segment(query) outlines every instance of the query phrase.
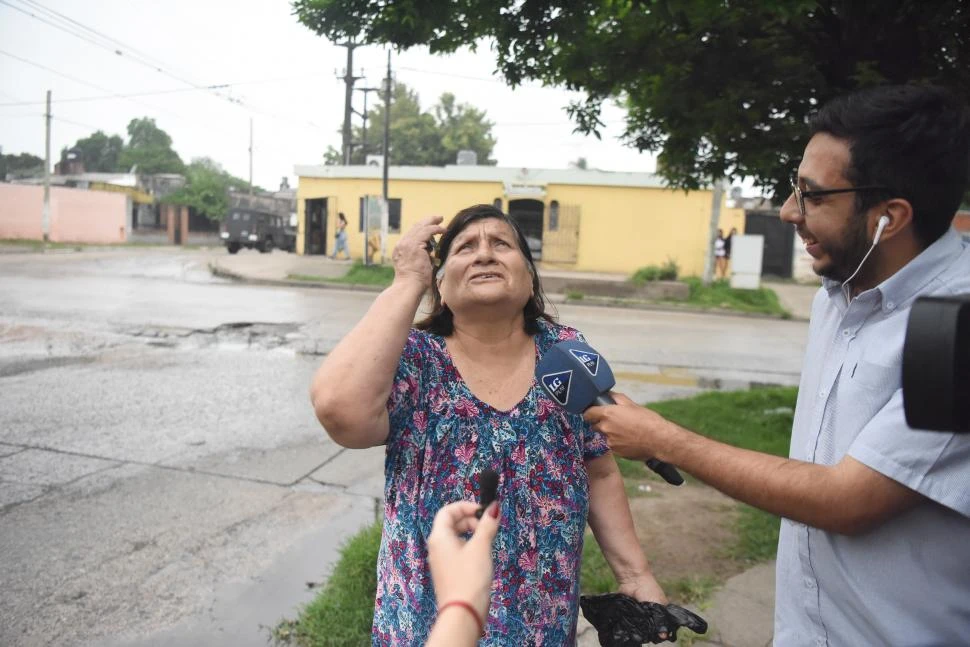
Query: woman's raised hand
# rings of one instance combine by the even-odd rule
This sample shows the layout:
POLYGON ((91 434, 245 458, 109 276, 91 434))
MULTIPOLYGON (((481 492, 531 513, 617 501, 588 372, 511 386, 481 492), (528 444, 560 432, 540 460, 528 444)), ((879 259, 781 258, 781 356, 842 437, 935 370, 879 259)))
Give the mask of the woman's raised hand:
POLYGON ((440 223, 444 220, 441 216, 432 216, 421 220, 413 226, 402 236, 393 250, 392 257, 395 273, 395 281, 402 280, 416 280, 425 288, 430 286, 432 278, 432 265, 429 252, 429 242, 433 236, 446 232, 440 223))

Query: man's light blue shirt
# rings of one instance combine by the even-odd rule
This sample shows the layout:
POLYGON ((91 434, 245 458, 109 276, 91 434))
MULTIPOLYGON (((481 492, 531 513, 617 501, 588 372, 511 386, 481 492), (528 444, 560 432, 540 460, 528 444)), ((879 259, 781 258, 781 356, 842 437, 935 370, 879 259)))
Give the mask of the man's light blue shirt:
POLYGON ((970 293, 970 245, 952 229, 881 285, 858 295, 847 305, 839 283, 826 280, 815 297, 792 434, 790 458, 826 465, 836 464, 846 455, 922 494, 928 500, 862 536, 848 537, 783 519, 779 543, 776 576, 775 645, 853 646, 870 645, 970 645, 970 434, 917 431, 905 424, 901 386, 902 350, 910 307, 918 296, 970 293))

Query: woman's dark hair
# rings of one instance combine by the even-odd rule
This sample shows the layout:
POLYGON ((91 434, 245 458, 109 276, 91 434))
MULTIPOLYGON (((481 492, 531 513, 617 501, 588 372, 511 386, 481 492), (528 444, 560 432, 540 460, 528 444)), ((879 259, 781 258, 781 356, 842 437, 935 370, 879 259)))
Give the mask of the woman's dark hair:
MULTIPOLYGON (((445 265, 453 239, 468 226, 477 221, 492 218, 507 223, 515 233, 519 248, 526 261, 532 276, 532 295, 523 310, 525 331, 532 336, 540 332, 539 319, 554 322, 553 317, 546 313, 546 303, 536 266, 524 234, 518 224, 510 217, 492 205, 479 204, 459 211, 449 224, 439 240, 435 261, 435 272, 445 265)), ((437 280, 432 280, 432 311, 427 317, 415 324, 416 328, 447 337, 454 332, 453 314, 447 306, 443 305, 437 280)))
POLYGON ((970 117, 966 104, 950 92, 938 87, 910 84, 871 87, 837 98, 826 104, 810 121, 810 134, 826 133, 849 142, 851 159, 846 178, 856 186, 871 185, 886 187, 890 190, 856 193, 856 208, 860 214, 882 201, 897 197, 907 199, 913 207, 913 223, 916 236, 925 249, 947 231, 964 195, 970 174, 970 117))

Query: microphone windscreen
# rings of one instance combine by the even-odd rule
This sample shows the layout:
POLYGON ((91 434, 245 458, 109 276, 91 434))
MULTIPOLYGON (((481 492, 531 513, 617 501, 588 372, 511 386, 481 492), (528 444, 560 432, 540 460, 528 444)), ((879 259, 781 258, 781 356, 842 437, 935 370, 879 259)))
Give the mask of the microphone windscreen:
POLYGON ((479 498, 480 507, 477 515, 480 519, 481 515, 496 498, 499 477, 497 473, 490 469, 485 469, 480 473, 479 478, 480 491, 479 498))

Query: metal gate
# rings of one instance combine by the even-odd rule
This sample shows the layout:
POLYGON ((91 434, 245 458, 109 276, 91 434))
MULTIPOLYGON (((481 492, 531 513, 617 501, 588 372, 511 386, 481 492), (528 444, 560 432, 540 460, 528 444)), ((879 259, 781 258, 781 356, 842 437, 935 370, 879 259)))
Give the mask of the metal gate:
POLYGON ((544 225, 542 248, 542 260, 552 263, 575 264, 578 259, 578 243, 581 211, 579 205, 561 205, 553 200, 548 207, 544 225))

